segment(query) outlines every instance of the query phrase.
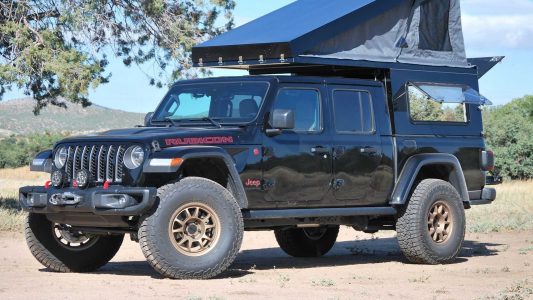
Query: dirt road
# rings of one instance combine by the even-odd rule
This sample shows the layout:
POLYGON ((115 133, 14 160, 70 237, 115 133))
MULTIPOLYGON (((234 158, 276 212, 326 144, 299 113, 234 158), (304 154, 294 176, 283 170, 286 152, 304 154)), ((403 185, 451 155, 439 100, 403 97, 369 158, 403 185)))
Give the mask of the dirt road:
POLYGON ((49 272, 35 261, 27 249, 22 234, 0 234, 0 299, 114 299, 137 298, 212 299, 271 299, 276 298, 297 299, 359 299, 363 298, 384 299, 472 299, 518 295, 525 299, 533 296, 533 232, 486 234, 471 234, 467 236, 465 246, 457 263, 451 265, 427 266, 408 264, 402 256, 393 233, 381 234, 377 237, 356 232, 348 228, 342 228, 339 240, 332 251, 326 257, 315 259, 297 259, 288 257, 278 248, 271 232, 246 232, 242 250, 231 269, 218 279, 203 281, 182 281, 163 279, 147 265, 137 243, 126 241, 114 260, 96 273, 88 274, 61 274, 49 272))

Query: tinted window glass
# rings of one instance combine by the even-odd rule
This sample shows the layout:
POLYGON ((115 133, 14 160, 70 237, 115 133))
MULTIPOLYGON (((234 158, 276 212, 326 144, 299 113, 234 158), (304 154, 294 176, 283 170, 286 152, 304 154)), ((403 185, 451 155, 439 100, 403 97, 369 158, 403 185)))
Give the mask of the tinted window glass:
POLYGON ((370 96, 367 92, 344 90, 336 90, 333 92, 335 128, 337 132, 368 133, 374 131, 373 116, 370 96))
POLYGON ((371 101, 370 94, 366 92, 360 92, 359 95, 361 98, 362 115, 363 125, 363 132, 367 133, 369 132, 373 132, 374 130, 374 122, 373 113, 371 105, 372 105, 371 101))
POLYGON ((185 123, 192 120, 201 120, 207 117, 213 118, 222 123, 249 122, 255 118, 263 101, 268 89, 268 83, 260 82, 242 82, 232 83, 229 82, 225 83, 194 84, 186 85, 177 85, 169 92, 156 112, 153 119, 155 121, 164 121, 167 117, 177 122, 185 123))
POLYGON ((433 98, 415 86, 409 85, 408 89, 410 114, 412 120, 417 121, 442 122, 467 122, 465 103, 454 103, 459 95, 453 87, 438 86, 434 87, 435 91, 431 91, 434 98, 438 95, 438 99, 433 98))
POLYGON ((299 131, 316 132, 321 130, 321 123, 320 102, 319 91, 311 89, 305 89, 285 88, 280 90, 274 105, 274 109, 289 109, 293 111, 295 116, 295 131, 299 131))

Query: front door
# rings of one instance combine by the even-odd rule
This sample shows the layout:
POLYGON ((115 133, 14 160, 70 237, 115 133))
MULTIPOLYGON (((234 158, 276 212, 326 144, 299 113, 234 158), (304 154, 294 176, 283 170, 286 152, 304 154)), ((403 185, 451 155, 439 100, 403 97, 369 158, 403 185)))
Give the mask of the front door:
POLYGON ((273 137, 264 136, 264 172, 265 202, 277 202, 279 207, 304 207, 325 205, 331 202, 333 197, 331 193, 330 185, 332 178, 332 146, 324 120, 324 116, 328 111, 325 104, 324 87, 320 85, 306 84, 287 84, 280 88, 270 111, 277 109, 288 109, 293 110, 295 117, 295 128, 291 130, 284 130, 280 135, 273 137))
POLYGON ((334 172, 333 185, 335 198, 348 206, 371 205, 376 201, 374 193, 376 184, 379 185, 378 174, 382 158, 382 147, 380 137, 376 130, 377 125, 374 118, 374 112, 371 94, 368 90, 363 88, 336 86, 328 86, 328 93, 331 98, 332 106, 334 172))

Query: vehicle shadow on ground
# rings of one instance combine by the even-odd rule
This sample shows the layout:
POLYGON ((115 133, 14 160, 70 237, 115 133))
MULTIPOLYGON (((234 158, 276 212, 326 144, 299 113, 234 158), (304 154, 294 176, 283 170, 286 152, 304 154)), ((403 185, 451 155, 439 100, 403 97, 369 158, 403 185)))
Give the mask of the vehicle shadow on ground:
MULTIPOLYGON (((233 266, 234 269, 247 270, 262 270, 275 269, 309 268, 348 265, 373 264, 393 262, 410 263, 403 255, 400 249, 396 238, 382 238, 376 239, 338 242, 326 256, 318 258, 294 258, 287 255, 278 248, 272 248, 249 250, 245 250, 241 252, 233 266)), ((459 256, 455 263, 462 263, 468 261, 468 258, 480 256, 491 256, 496 255, 499 251, 494 247, 503 246, 500 244, 479 242, 477 241, 465 241, 459 256)))
MULTIPOLYGON (((277 247, 260 249, 244 250, 239 253, 235 262, 228 271, 224 272, 219 278, 238 278, 252 273, 256 270, 289 269, 299 269, 349 265, 374 264, 393 262, 409 263, 402 254, 396 238, 385 238, 338 242, 326 256, 318 258, 294 258, 287 255, 277 247)), ((133 276, 149 276, 153 278, 162 278, 162 276, 152 269, 146 261, 133 261, 129 262, 110 262, 96 273, 133 276)), ((480 257, 498 255, 498 247, 504 245, 493 243, 488 243, 466 240, 458 259, 455 263, 462 263, 473 257, 480 257)))

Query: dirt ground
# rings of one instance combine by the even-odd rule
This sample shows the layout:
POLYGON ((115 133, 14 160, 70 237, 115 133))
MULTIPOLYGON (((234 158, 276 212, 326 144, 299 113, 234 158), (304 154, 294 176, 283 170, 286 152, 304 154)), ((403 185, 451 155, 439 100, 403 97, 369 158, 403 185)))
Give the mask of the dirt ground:
POLYGON ((299 259, 288 257, 279 249, 271 232, 246 232, 241 252, 231 269, 216 279, 204 281, 185 281, 162 279, 146 262, 137 244, 127 240, 115 258, 96 273, 86 274, 62 274, 49 272, 32 257, 21 234, 0 233, 0 299, 103 299, 148 298, 209 299, 357 299, 365 298, 384 299, 498 299, 507 296, 520 296, 512 299, 524 299, 533 298, 533 231, 517 233, 468 234, 458 262, 450 265, 430 266, 408 264, 402 256, 393 233, 380 234, 376 236, 359 233, 343 226, 338 242, 326 257, 314 259, 299 259))

